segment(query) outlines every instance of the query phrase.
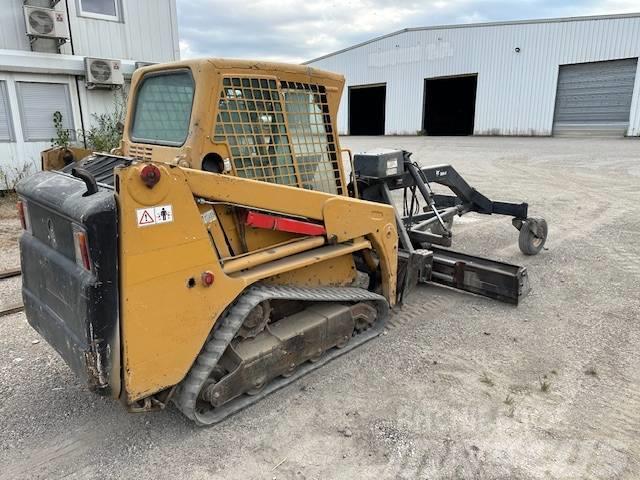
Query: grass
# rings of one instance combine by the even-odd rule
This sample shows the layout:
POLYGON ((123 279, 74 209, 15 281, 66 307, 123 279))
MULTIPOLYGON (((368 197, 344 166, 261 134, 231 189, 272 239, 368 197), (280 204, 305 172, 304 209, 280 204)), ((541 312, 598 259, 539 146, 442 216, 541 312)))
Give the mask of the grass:
POLYGON ((540 390, 545 393, 548 392, 551 386, 551 383, 546 379, 546 375, 542 377, 539 377, 540 390))
POLYGON ((585 371, 584 373, 587 375, 598 378, 598 373, 595 367, 588 367, 585 371))
POLYGON ((515 413, 515 409, 516 407, 514 398, 509 392, 506 397, 503 401, 504 404, 508 406, 508 408, 505 414, 507 418, 513 418, 515 413))
POLYGON ((18 219, 17 215, 16 204, 18 197, 16 193, 12 191, 0 191, 0 219, 18 219))
POLYGON ((485 371, 483 373, 480 378, 480 382, 481 382, 491 387, 492 387, 496 384, 494 382, 485 371))
POLYGON ((22 179, 30 175, 38 169, 35 164, 26 163, 19 167, 0 167, 0 191, 10 191, 14 189, 16 184, 22 179))

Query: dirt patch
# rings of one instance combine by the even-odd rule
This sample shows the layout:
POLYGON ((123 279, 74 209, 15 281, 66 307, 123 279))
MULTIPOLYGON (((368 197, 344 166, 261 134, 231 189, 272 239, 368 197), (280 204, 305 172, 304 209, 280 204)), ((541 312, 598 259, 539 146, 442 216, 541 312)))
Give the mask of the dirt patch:
POLYGON ((0 196, 0 220, 13 219, 17 219, 16 208, 16 204, 18 197, 15 193, 11 192, 3 192, 0 196))
POLYGON ((16 208, 17 196, 13 193, 5 193, 0 199, 0 270, 18 267, 19 263, 18 240, 22 230, 17 214, 16 208))

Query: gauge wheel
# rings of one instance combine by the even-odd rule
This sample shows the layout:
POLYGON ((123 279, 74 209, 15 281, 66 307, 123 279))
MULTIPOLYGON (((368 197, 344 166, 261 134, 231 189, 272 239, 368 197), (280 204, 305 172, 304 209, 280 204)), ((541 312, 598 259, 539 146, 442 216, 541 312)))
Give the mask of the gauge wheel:
POLYGON ((521 225, 518 244, 521 251, 526 255, 535 255, 541 251, 545 244, 547 238, 548 230, 547 222, 542 217, 529 217, 521 225))

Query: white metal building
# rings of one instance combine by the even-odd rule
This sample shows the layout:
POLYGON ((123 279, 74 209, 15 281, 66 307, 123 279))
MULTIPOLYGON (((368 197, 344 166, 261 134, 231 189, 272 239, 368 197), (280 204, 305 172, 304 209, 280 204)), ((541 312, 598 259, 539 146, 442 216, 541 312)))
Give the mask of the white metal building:
MULTIPOLYGON (((2 0, 0 22, 0 190, 7 188, 20 173, 40 169, 40 152, 50 146, 55 133, 52 113, 61 111, 65 127, 75 131, 89 127, 92 121, 92 114, 110 111, 114 108, 115 95, 126 87, 137 62, 165 62, 179 59, 179 49, 175 0, 26 0, 2 0), (92 89, 87 88, 85 57, 107 60, 107 65, 123 74, 123 85, 113 89, 101 84, 92 89)), ((98 77, 102 74, 100 68, 105 66, 105 62, 96 64, 98 77)), ((112 71, 114 79, 118 76, 116 71, 112 71)))
POLYGON ((506 135, 606 134, 640 136, 640 78, 638 60, 640 53, 640 14, 633 14, 535 20, 404 29, 307 62, 310 66, 345 74, 348 89, 343 96, 339 117, 340 133, 345 134, 432 135, 445 134, 506 135))

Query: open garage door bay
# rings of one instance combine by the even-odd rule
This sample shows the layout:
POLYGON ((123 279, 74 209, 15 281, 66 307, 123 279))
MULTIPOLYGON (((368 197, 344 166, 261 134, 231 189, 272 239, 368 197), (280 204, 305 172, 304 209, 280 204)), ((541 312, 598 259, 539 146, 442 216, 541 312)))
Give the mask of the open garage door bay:
POLYGON ((372 85, 355 86, 349 87, 349 135, 385 135, 386 84, 372 85))
POLYGON ((565 65, 559 67, 557 91, 553 130, 554 135, 577 135, 581 134, 622 136, 627 132, 638 58, 565 65))
POLYGON ((425 79, 424 88, 423 128, 425 135, 472 135, 474 130, 475 109, 477 80, 477 75, 473 74, 459 76, 425 79))

